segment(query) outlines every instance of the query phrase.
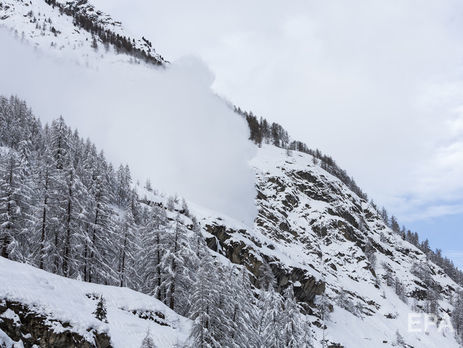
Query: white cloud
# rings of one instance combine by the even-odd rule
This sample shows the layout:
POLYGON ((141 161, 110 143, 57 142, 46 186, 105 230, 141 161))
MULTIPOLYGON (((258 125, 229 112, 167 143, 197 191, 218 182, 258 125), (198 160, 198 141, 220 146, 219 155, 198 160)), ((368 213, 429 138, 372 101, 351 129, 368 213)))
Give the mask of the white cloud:
POLYGON ((0 94, 15 94, 24 99, 43 121, 50 121, 61 114, 70 125, 78 128, 82 135, 91 138, 106 154, 113 163, 129 163, 137 179, 145 180, 149 176, 153 185, 170 194, 177 193, 209 209, 223 212, 250 225, 256 213, 255 203, 254 174, 248 163, 256 148, 247 140, 249 133, 244 120, 238 117, 209 89, 214 77, 201 61, 191 58, 174 63, 167 69, 156 69, 141 65, 130 65, 124 63, 101 66, 97 70, 78 66, 63 60, 59 61, 46 56, 40 56, 29 47, 22 45, 5 31, 0 30, 0 40, 2 47, 0 58, 0 94))
POLYGON ((463 214, 463 204, 445 204, 443 205, 435 204, 428 206, 423 206, 423 204, 416 204, 412 213, 408 214, 404 220, 405 222, 409 221, 424 220, 439 217, 458 214, 463 214), (422 209, 420 210, 416 208, 422 209))

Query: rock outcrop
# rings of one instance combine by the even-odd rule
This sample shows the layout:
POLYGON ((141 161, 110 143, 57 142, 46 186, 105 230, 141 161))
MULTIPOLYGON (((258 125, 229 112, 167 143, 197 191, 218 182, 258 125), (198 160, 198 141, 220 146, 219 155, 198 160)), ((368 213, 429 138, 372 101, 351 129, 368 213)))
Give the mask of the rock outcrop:
POLYGON ((93 338, 92 342, 72 330, 70 323, 52 319, 38 312, 34 308, 21 303, 4 299, 0 301, 0 329, 15 342, 21 342, 27 348, 36 346, 46 348, 50 347, 59 348, 90 348, 94 347, 101 348, 112 348, 110 339, 107 334, 98 332, 91 328, 87 328, 89 333, 93 338))

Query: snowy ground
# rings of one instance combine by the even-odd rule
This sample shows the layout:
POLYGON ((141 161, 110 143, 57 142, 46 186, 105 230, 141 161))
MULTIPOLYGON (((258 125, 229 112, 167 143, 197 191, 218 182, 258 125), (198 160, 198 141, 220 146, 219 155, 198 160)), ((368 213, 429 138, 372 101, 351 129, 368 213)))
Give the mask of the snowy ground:
MULTIPOLYGON (((158 347, 172 347, 176 344, 184 342, 187 338, 191 327, 191 321, 178 315, 156 299, 127 288, 91 284, 54 275, 31 266, 11 261, 0 257, 0 299, 6 299, 20 302, 34 308, 34 310, 47 315, 47 317, 70 323, 74 331, 85 337, 89 335, 87 328, 94 328, 99 332, 107 332, 111 338, 112 345, 116 348, 122 348, 139 347, 149 328, 149 330, 154 341, 158 347), (93 313, 96 307, 97 301, 88 297, 87 294, 103 295, 106 302, 108 324, 104 323, 96 319, 93 313), (132 310, 155 311, 165 314, 165 321, 170 326, 162 326, 150 320, 144 320, 131 313, 132 310)), ((0 344, 3 338, 8 343, 0 331, 0 344)), ((55 331, 63 329, 55 326, 55 331)))

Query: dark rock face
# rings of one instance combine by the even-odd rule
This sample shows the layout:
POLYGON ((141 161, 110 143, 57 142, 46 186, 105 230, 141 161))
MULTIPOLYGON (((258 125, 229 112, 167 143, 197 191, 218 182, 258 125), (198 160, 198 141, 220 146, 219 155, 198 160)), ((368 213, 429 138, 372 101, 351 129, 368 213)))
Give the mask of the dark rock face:
POLYGON ((69 323, 59 321, 48 318, 41 314, 37 313, 34 309, 19 302, 11 301, 5 299, 0 301, 0 316, 8 311, 12 311, 15 315, 15 319, 0 317, 0 329, 6 333, 11 339, 17 342, 21 340, 26 348, 33 347, 34 345, 45 348, 78 348, 76 347, 87 348, 95 347, 100 348, 112 348, 110 338, 107 334, 96 332, 91 329, 87 329, 94 335, 94 341, 90 342, 80 335, 72 331, 72 328, 69 323), (55 332, 50 324, 56 324, 62 327, 62 332, 55 332))
POLYGON ((245 266, 253 275, 253 282, 257 287, 257 281, 262 263, 261 258, 270 265, 277 284, 277 291, 283 292, 288 286, 298 283, 301 285, 294 287, 294 293, 296 298, 299 302, 307 304, 306 311, 311 312, 310 308, 316 295, 321 295, 325 289, 325 283, 316 279, 306 271, 300 268, 284 266, 279 260, 259 253, 258 248, 261 246, 255 241, 255 249, 241 241, 232 240, 232 235, 235 233, 245 234, 245 231, 235 231, 224 226, 212 224, 206 226, 206 230, 214 237, 207 239, 208 246, 213 250, 221 253, 228 258, 231 262, 245 266))

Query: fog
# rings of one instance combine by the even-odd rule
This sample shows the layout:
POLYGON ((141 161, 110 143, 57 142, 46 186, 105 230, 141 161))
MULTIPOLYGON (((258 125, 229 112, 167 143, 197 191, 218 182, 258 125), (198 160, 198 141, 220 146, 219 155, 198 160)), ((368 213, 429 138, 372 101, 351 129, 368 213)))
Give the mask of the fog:
POLYGON ((214 76, 201 61, 192 57, 179 59, 166 69, 149 67, 143 64, 118 63, 107 66, 95 64, 96 68, 88 68, 50 57, 17 40, 5 30, 0 30, 0 40, 3 49, 0 58, 0 95, 14 94, 25 100, 44 124, 62 115, 68 124, 78 129, 81 135, 90 138, 106 155, 115 166, 125 162, 131 167, 133 176, 143 182, 149 177, 154 188, 170 194, 178 194, 197 204, 226 214, 246 224, 251 224, 256 213, 255 202, 254 174, 248 163, 256 148, 248 141, 248 131, 245 121, 232 112, 226 104, 211 91, 210 87, 214 80, 214 76))

